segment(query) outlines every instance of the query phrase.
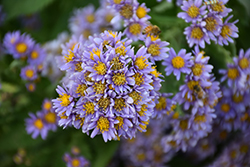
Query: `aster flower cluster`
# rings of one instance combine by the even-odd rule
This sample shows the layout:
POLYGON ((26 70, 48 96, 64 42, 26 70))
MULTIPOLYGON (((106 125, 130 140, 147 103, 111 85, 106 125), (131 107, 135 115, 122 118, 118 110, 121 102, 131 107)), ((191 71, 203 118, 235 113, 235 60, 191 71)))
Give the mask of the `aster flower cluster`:
POLYGON ((213 66, 208 64, 209 56, 204 56, 204 52, 200 51, 197 46, 193 52, 194 56, 191 56, 191 53, 187 53, 183 48, 177 55, 171 47, 170 51, 170 55, 163 63, 163 65, 167 65, 166 70, 168 76, 172 71, 179 81, 180 77, 180 74, 183 73, 187 74, 185 78, 185 85, 180 86, 178 94, 177 92, 172 100, 172 112, 168 112, 170 119, 170 123, 173 128, 172 134, 163 137, 162 142, 162 146, 164 147, 164 151, 167 152, 171 149, 186 151, 188 147, 193 147, 197 144, 198 140, 207 136, 212 130, 212 124, 215 117, 214 109, 221 95, 219 84, 215 79, 211 73, 213 66))
POLYGON ((81 128, 83 133, 91 134, 92 139, 98 134, 102 134, 104 140, 118 140, 122 136, 126 138, 134 138, 137 131, 145 131, 153 111, 155 105, 154 101, 158 96, 158 91, 161 86, 160 82, 162 81, 159 77, 160 75, 152 64, 148 61, 149 55, 146 48, 142 46, 135 54, 133 48, 130 47, 131 40, 122 39, 122 33, 106 31, 99 35, 89 37, 89 46, 80 41, 74 46, 73 50, 68 50, 68 55, 64 56, 64 64, 59 68, 66 71, 67 80, 63 87, 58 86, 56 90, 60 97, 52 100, 56 113, 60 116, 59 125, 65 127, 72 125, 77 129, 81 128))
POLYGON ((46 52, 45 51, 40 45, 35 43, 35 42, 30 36, 30 35, 25 34, 21 34, 21 32, 19 31, 16 31, 12 32, 8 32, 5 36, 3 42, 4 47, 7 53, 12 55, 14 59, 20 59, 24 61, 25 61, 26 66, 21 69, 21 71, 20 75, 23 80, 28 81, 26 85, 27 89, 31 92, 35 90, 35 83, 39 77, 39 73, 40 73, 43 67, 42 65, 44 60, 46 56, 46 52))
POLYGON ((44 99, 42 106, 42 110, 37 112, 36 115, 32 113, 29 113, 30 118, 28 118, 25 120, 26 126, 26 130, 28 134, 32 134, 32 138, 36 139, 39 135, 40 134, 42 138, 42 139, 46 139, 49 130, 55 131, 57 129, 58 119, 54 109, 52 108, 52 104, 51 100, 47 99, 44 99))
POLYGON ((160 145, 160 141, 164 134, 167 129, 168 131, 170 124, 166 123, 168 118, 167 119, 165 115, 164 119, 159 120, 157 119, 152 119, 149 124, 146 133, 141 133, 136 136, 137 137, 130 140, 122 140, 122 143, 120 149, 121 155, 124 160, 125 164, 125 166, 138 166, 159 167, 166 166, 166 163, 174 156, 175 152, 171 150, 170 152, 164 153, 162 146, 160 145))
POLYGON ((71 154, 67 153, 64 154, 63 159, 67 166, 68 167, 89 167, 90 165, 89 161, 84 157, 80 155, 80 149, 78 147, 74 146, 71 150, 71 154))
POLYGON ((187 23, 191 23, 191 25, 185 29, 184 33, 188 42, 190 48, 196 45, 200 46, 201 48, 205 48, 205 43, 210 44, 210 40, 214 41, 217 44, 222 45, 227 45, 234 42, 233 39, 238 37, 238 28, 234 25, 239 21, 237 20, 231 23, 229 21, 234 15, 227 16, 233 10, 230 8, 228 8, 224 5, 229 1, 227 0, 206 1, 204 2, 201 0, 190 0, 188 1, 184 1, 181 9, 185 12, 180 12, 177 17, 184 19, 187 23))
POLYGON ((112 19, 118 14, 115 10, 110 8, 108 10, 106 2, 100 0, 100 7, 95 11, 94 5, 90 5, 83 8, 80 8, 75 10, 73 16, 70 18, 69 23, 69 28, 71 32, 72 35, 77 36, 83 35, 83 38, 87 40, 90 35, 94 35, 95 33, 99 34, 105 30, 119 30, 121 27, 121 20, 117 18, 115 22, 111 22, 112 19))

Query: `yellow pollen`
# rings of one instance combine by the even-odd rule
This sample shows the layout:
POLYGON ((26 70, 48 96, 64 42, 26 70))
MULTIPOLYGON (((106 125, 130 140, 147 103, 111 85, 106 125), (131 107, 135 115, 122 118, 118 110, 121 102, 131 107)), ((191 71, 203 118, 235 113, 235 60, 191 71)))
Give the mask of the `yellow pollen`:
POLYGON ((62 94, 64 95, 58 95, 60 96, 59 99, 61 102, 60 104, 65 107, 66 105, 67 107, 70 103, 70 99, 69 101, 70 95, 68 95, 64 93, 62 94))
POLYGON ((67 119, 68 117, 69 116, 65 116, 66 111, 64 112, 63 113, 59 115, 61 119, 67 119))
POLYGON ((75 64, 75 70, 79 72, 81 72, 83 70, 81 64, 82 66, 82 62, 79 62, 75 64))
POLYGON ((32 78, 34 75, 34 71, 31 69, 29 69, 25 71, 25 74, 27 78, 32 78))
POLYGON ((50 110, 52 106, 51 102, 49 101, 48 101, 44 103, 43 108, 46 110, 50 110))
POLYGON ((178 119, 179 117, 179 113, 177 112, 175 112, 172 117, 174 119, 178 119))
POLYGON ((191 38, 197 39, 200 40, 204 35, 204 34, 201 29, 200 27, 194 27, 191 32, 191 38))
POLYGON ((99 108, 103 110, 106 110, 108 107, 110 103, 110 99, 108 98, 101 97, 101 99, 99 99, 98 104, 99 108))
POLYGON ((122 46, 116 48, 115 50, 116 54, 118 54, 122 56, 125 56, 127 51, 126 50, 125 51, 126 47, 122 45, 122 46))
POLYGON ((144 103, 141 107, 140 111, 136 112, 141 116, 144 116, 145 115, 145 111, 147 111, 147 105, 145 104, 144 103))
POLYGON ((85 39, 86 39, 92 34, 90 30, 89 29, 85 29, 82 34, 85 39))
POLYGON ((134 91, 130 93, 129 92, 129 96, 133 99, 134 104, 138 104, 139 100, 140 102, 142 98, 140 95, 141 94, 135 91, 134 91))
POLYGON ((72 61, 74 57, 75 57, 73 52, 71 51, 69 51, 69 54, 65 56, 64 57, 64 58, 67 63, 72 61))
POLYGON ((226 103, 223 103, 221 106, 221 110, 226 113, 230 110, 230 105, 226 103))
POLYGON ((122 6, 119 12, 120 12, 121 16, 122 16, 127 19, 131 18, 133 15, 133 7, 131 5, 127 4, 126 4, 122 6))
POLYGON ((152 129, 151 128, 147 128, 147 131, 143 134, 148 137, 149 136, 152 134, 152 129))
POLYGON ((229 38, 227 37, 232 35, 232 31, 230 27, 231 26, 225 25, 224 25, 221 30, 221 34, 220 35, 224 38, 229 38))
POLYGON ((85 117, 81 118, 79 114, 78 115, 77 114, 75 118, 76 122, 78 120, 80 120, 80 127, 82 127, 84 123, 85 119, 85 117))
POLYGON ((235 103, 239 103, 243 101, 243 96, 242 95, 238 95, 234 94, 232 98, 235 103))
POLYGON ((204 150, 208 150, 209 149, 209 145, 208 144, 205 144, 201 145, 201 148, 204 150))
POLYGON ((95 16, 92 14, 88 15, 86 17, 87 22, 92 23, 95 21, 95 16))
POLYGON ((72 52, 74 50, 75 46, 77 43, 74 43, 71 48, 72 52))
POLYGON ((111 69, 114 70, 119 70, 123 68, 123 63, 120 62, 119 57, 115 57, 111 60, 110 64, 112 65, 111 69))
POLYGON ((218 2, 216 3, 211 5, 212 10, 218 12, 223 12, 223 11, 225 7, 222 2, 218 2))
POLYGON ((18 43, 16 46, 16 48, 17 52, 21 53, 25 53, 28 48, 26 44, 24 43, 18 43))
POLYGON ((94 54, 98 56, 100 59, 101 50, 97 48, 95 48, 91 51, 93 52, 90 52, 90 57, 93 61, 94 59, 94 54))
POLYGON ((155 107, 156 107, 157 110, 161 110, 165 109, 167 105, 166 98, 164 97, 160 97, 158 101, 158 102, 155 107))
POLYGON ((103 134, 104 131, 108 131, 109 129, 109 120, 108 119, 104 117, 100 117, 98 121, 97 122, 97 128, 100 129, 100 130, 103 134))
POLYGON ((147 57, 140 56, 142 57, 137 57, 135 61, 135 65, 140 69, 138 70, 141 70, 145 69, 148 65, 149 64, 145 64, 148 62, 146 58, 147 57))
POLYGON ((202 74, 202 69, 204 66, 200 64, 196 64, 192 67, 192 71, 194 75, 199 76, 202 74))
POLYGON ((206 122, 206 116, 204 115, 196 115, 194 119, 195 122, 199 124, 199 123, 204 122, 206 122))
POLYGON ((106 74, 107 69, 105 64, 99 61, 98 62, 98 63, 93 66, 95 67, 93 67, 95 71, 96 71, 98 75, 102 75, 106 74))
POLYGON ((182 130, 187 130, 188 126, 188 120, 181 120, 179 125, 182 130))
POLYGON ((140 86, 140 85, 144 83, 144 81, 143 74, 136 73, 134 76, 133 74, 133 76, 135 80, 135 84, 140 86))
POLYGON ((216 20, 217 19, 215 19, 212 17, 207 17, 205 20, 206 24, 205 28, 209 31, 214 32, 212 31, 216 30, 216 27, 218 24, 216 20))
POLYGON ((49 123, 54 124, 56 121, 56 114, 51 112, 48 112, 45 116, 45 120, 49 123))
POLYGON ((31 58, 33 59, 37 59, 39 56, 38 52, 34 51, 32 51, 31 54, 31 58))
POLYGON ((42 120, 40 119, 36 119, 34 123, 34 125, 37 129, 41 130, 43 127, 44 126, 42 120))
POLYGON ((129 28, 129 32, 134 35, 139 35, 141 33, 142 29, 141 25, 138 23, 134 23, 130 25, 129 28))
POLYGON ((222 139, 226 139, 226 138, 228 134, 226 130, 222 130, 224 131, 220 132, 220 138, 222 139))
POLYGON ((123 118, 119 116, 115 118, 117 119, 116 120, 120 121, 119 122, 118 124, 115 124, 115 127, 118 131, 118 129, 123 128, 123 123, 124 125, 123 118))
POLYGON ((81 162, 77 159, 73 159, 71 163, 73 167, 79 167, 80 163, 81 162))
POLYGON ((187 14, 192 18, 193 18, 197 17, 200 13, 200 12, 199 8, 193 5, 190 7, 189 8, 187 11, 187 14))
POLYGON ((230 157, 233 159, 235 159, 237 155, 237 154, 236 150, 232 150, 230 153, 230 157))
POLYGON ((199 82, 197 81, 189 81, 187 84, 188 88, 193 91, 194 90, 194 86, 199 85, 199 82))
POLYGON ((166 144, 168 144, 174 148, 175 146, 176 148, 176 141, 170 141, 166 144))
POLYGON ((113 81, 115 85, 120 86, 125 84, 126 82, 126 78, 124 73, 115 73, 112 78, 112 82, 113 81))
POLYGON ((41 64, 37 66, 37 68, 40 72, 43 68, 43 65, 41 64))
POLYGON ((122 98, 117 98, 119 99, 115 99, 115 103, 114 108, 116 111, 121 111, 125 106, 126 108, 125 100, 122 98))
POLYGON ((238 63, 241 68, 241 69, 245 69, 249 67, 249 63, 250 64, 248 59, 244 57, 245 58, 243 58, 238 62, 240 63, 238 63))
POLYGON ((183 67, 184 67, 185 63, 183 58, 181 56, 177 56, 172 59, 172 63, 173 67, 179 69, 183 67))
POLYGON ((115 32, 108 30, 110 36, 111 35, 114 39, 116 37, 117 33, 118 32, 115 32))
POLYGON ((146 9, 143 7, 139 6, 136 11, 136 15, 137 15, 139 19, 140 17, 140 19, 145 17, 147 13, 146 9))
POLYGON ((227 75, 228 77, 229 78, 233 80, 234 80, 239 76, 239 72, 237 68, 232 68, 228 69, 227 75))
POLYGON ((140 121, 143 123, 138 126, 142 129, 143 130, 138 130, 141 132, 143 132, 141 131, 146 129, 148 124, 149 124, 149 120, 147 121, 140 121), (143 126, 143 124, 144 124, 144 125, 143 126))
POLYGON ((247 120, 249 120, 249 116, 248 113, 246 113, 242 116, 241 117, 241 121, 243 122, 247 120))
POLYGON ((92 82, 93 81, 91 77, 89 77, 89 74, 92 72, 87 71, 84 75, 85 80, 89 82, 92 82))
POLYGON ((83 105, 83 109, 86 113, 86 115, 93 114, 94 114, 95 110, 94 108, 94 104, 91 102, 87 102, 83 105))
POLYGON ((161 49, 158 44, 152 44, 148 47, 148 51, 147 49, 148 53, 149 53, 153 56, 159 56, 160 52, 160 48, 161 49))
POLYGON ((107 14, 105 17, 106 22, 110 23, 114 16, 111 14, 107 14))
POLYGON ((152 66, 153 71, 149 72, 152 74, 156 77, 158 78, 160 74, 161 75, 162 74, 158 72, 156 68, 156 66, 152 66))
POLYGON ((150 36, 151 40, 152 41, 156 41, 158 38, 159 40, 159 38, 158 34, 157 36, 153 35, 149 35, 151 34, 147 35, 150 36))
POLYGON ((241 145, 240 150, 241 153, 247 153, 249 149, 249 146, 245 144, 243 145, 241 145))
POLYGON ((140 161, 144 161, 146 157, 144 153, 140 153, 138 154, 137 155, 137 159, 140 161))
POLYGON ((85 90, 88 88, 87 85, 83 84, 79 84, 76 90, 76 93, 78 93, 82 96, 85 96, 85 90))
POLYGON ((102 83, 100 80, 99 82, 95 82, 93 86, 93 88, 96 94, 103 94, 106 88, 106 83, 102 83))
POLYGON ((115 4, 120 4, 122 0, 113 0, 115 4))
POLYGON ((32 92, 36 89, 35 88, 34 84, 30 83, 28 86, 28 90, 32 92))

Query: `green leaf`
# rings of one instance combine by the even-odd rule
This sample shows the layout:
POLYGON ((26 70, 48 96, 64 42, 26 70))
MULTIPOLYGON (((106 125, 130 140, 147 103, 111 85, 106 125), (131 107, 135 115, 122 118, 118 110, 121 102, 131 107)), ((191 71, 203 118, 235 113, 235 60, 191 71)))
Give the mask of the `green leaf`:
POLYGON ((7 19, 10 19, 19 15, 25 14, 29 14, 34 13, 40 10, 55 0, 3 0, 3 5, 5 10, 7 14, 7 19))

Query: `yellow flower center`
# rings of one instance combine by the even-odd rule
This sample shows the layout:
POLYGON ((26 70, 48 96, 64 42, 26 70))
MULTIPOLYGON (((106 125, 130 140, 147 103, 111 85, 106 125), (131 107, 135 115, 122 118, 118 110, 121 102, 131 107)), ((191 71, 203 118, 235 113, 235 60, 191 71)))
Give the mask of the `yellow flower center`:
POLYGON ((160 77, 158 76, 162 74, 158 72, 156 68, 156 66, 152 66, 153 71, 149 72, 152 74, 156 77, 160 77))
POLYGON ((224 129, 221 133, 220 131, 220 135, 219 135, 221 139, 226 139, 226 138, 228 134, 229 133, 225 130, 224 129))
POLYGON ((71 163, 73 167, 79 167, 80 163, 81 162, 77 159, 73 159, 71 163))
POLYGON ((137 112, 140 116, 144 116, 145 115, 145 111, 147 111, 147 105, 145 104, 144 103, 141 107, 140 111, 137 111, 137 112))
POLYGON ((108 98, 101 97, 101 98, 98 102, 99 108, 105 110, 107 109, 110 103, 110 99, 108 98))
POLYGON ((147 63, 146 65, 147 61, 146 57, 140 56, 142 57, 137 57, 135 61, 135 65, 140 69, 138 70, 142 70, 145 69, 148 65, 147 63))
POLYGON ((147 13, 146 9, 143 7, 139 6, 136 11, 136 15, 137 15, 139 19, 140 17, 140 19, 145 17, 147 13))
POLYGON ((137 155, 137 159, 140 161, 144 161, 146 157, 144 153, 140 153, 138 154, 137 155))
POLYGON ((39 130, 43 128, 44 124, 43 126, 43 123, 41 119, 36 119, 34 123, 34 125, 38 130, 39 128, 39 130))
POLYGON ((106 74, 107 69, 105 64, 99 61, 98 62, 98 63, 94 65, 94 70, 98 73, 96 74, 102 75, 106 74))
POLYGON ((122 98, 117 98, 119 99, 115 99, 115 103, 114 108, 115 110, 120 111, 125 107, 126 107, 125 100, 122 98))
POLYGON ((242 95, 238 95, 234 94, 232 98, 235 103, 239 103, 243 101, 243 96, 242 95))
POLYGON ((207 30, 212 32, 212 31, 216 30, 216 27, 218 24, 216 20, 217 19, 215 19, 212 17, 208 17, 205 19, 206 25, 205 27, 207 30))
POLYGON ((92 14, 88 15, 86 17, 87 22, 92 23, 95 21, 95 16, 92 14))
POLYGON ((144 83, 144 81, 143 74, 136 73, 134 76, 133 74, 133 76, 135 80, 135 84, 140 86, 140 85, 144 83))
POLYGON ((83 84, 79 84, 76 90, 76 93, 80 93, 81 96, 85 96, 85 90, 88 88, 87 85, 83 84))
POLYGON ((122 0, 113 0, 115 4, 120 4, 122 0))
POLYGON ((115 73, 112 78, 112 80, 116 86, 117 85, 120 86, 125 84, 126 82, 126 78, 124 73, 115 73))
POLYGON ((18 43, 16 46, 16 48, 17 52, 21 53, 25 53, 26 52, 28 48, 26 44, 24 43, 18 43))
POLYGON ((33 85, 32 83, 28 85, 28 90, 32 92, 36 89, 35 88, 34 83, 33 85))
POLYGON ((230 157, 233 159, 235 159, 237 155, 237 151, 236 150, 232 150, 230 153, 230 157))
POLYGON ((122 45, 122 46, 116 48, 115 50, 116 54, 121 54, 119 55, 125 56, 127 51, 126 50, 125 51, 126 47, 122 45))
POLYGON ((37 59, 39 56, 38 52, 34 51, 32 51, 31 54, 31 58, 33 59, 37 59))
POLYGON ((50 110, 52 106, 51 102, 49 101, 48 101, 44 103, 43 108, 46 110, 50 110))
POLYGON ((203 73, 202 72, 203 65, 199 64, 195 64, 192 68, 192 71, 194 75, 199 76, 203 73))
POLYGON ((105 17, 106 22, 110 23, 114 16, 111 14, 107 14, 105 17))
POLYGON ((157 110, 161 110, 165 109, 167 105, 166 98, 164 97, 160 97, 158 101, 158 102, 155 107, 156 107, 157 110))
POLYGON ((158 35, 154 36, 156 35, 149 35, 151 34, 147 35, 150 36, 151 40, 151 41, 155 41, 160 38, 159 37, 158 35))
POLYGON ((90 52, 90 57, 93 61, 94 59, 94 54, 98 56, 100 59, 101 50, 97 48, 95 48, 91 51, 93 52, 90 52))
POLYGON ((218 2, 216 3, 211 5, 212 10, 218 12, 223 12, 223 11, 225 7, 222 3, 223 2, 218 2))
POLYGON ((75 57, 73 52, 69 51, 69 54, 65 56, 64 57, 64 58, 67 63, 72 61, 74 57, 75 57))
POLYGON ((115 118, 117 119, 116 120, 120 121, 119 122, 118 124, 115 124, 115 127, 117 130, 123 127, 124 121, 123 123, 123 118, 119 116, 115 118))
POLYGON ((90 30, 89 29, 85 29, 82 34, 85 39, 86 39, 92 34, 90 30))
POLYGON ((195 122, 199 124, 199 123, 204 122, 206 122, 206 116, 204 115, 196 115, 194 119, 195 122))
POLYGON ((99 82, 95 82, 93 86, 93 88, 96 94, 103 94, 106 88, 106 83, 102 83, 100 80, 99 82))
POLYGON ((221 110, 226 113, 230 110, 230 105, 226 103, 223 103, 221 106, 221 110))
POLYGON ((81 72, 83 70, 81 64, 82 66, 82 62, 79 62, 75 64, 75 70, 79 72, 81 72))
POLYGON ((142 130, 138 130, 141 132, 143 132, 141 131, 146 129, 148 124, 149 124, 149 120, 147 121, 142 121, 141 120, 142 124, 139 124, 139 126, 142 130))
POLYGON ((74 43, 71 48, 72 52, 74 50, 75 46, 77 43, 74 43))
POLYGON ((70 95, 68 95, 65 93, 62 94, 64 95, 58 95, 60 96, 59 100, 62 102, 60 104, 65 107, 66 105, 67 107, 70 103, 70 99, 69 101, 70 95))
POLYGON ((193 28, 191 32, 191 36, 192 38, 200 40, 204 35, 204 34, 201 29, 200 27, 197 27, 193 28))
POLYGON ((199 8, 193 5, 190 7, 189 8, 187 11, 187 14, 192 18, 193 18, 197 17, 200 13, 200 12, 199 8))
POLYGON ((229 78, 233 80, 234 80, 239 76, 239 72, 237 68, 232 68, 228 69, 227 75, 228 77, 229 78))
POLYGON ((134 23, 130 25, 129 28, 129 32, 134 35, 137 35, 141 33, 142 29, 141 25, 138 23, 134 23))
POLYGON ((130 4, 126 4, 122 7, 121 7, 120 11, 119 11, 121 15, 122 16, 127 19, 131 18, 133 14, 133 6, 129 5, 130 4))
POLYGON ((226 37, 231 36, 232 32, 231 28, 227 25, 224 25, 221 30, 221 36, 224 38, 228 38, 226 37))
POLYGON ((45 115, 45 119, 47 122, 52 124, 56 122, 56 114, 51 112, 49 112, 45 115))
POLYGON ((179 113, 177 112, 175 112, 172 117, 174 119, 178 119, 179 117, 179 113))
POLYGON ((181 120, 179 125, 182 130, 186 130, 188 127, 188 120, 181 120))
POLYGON ((247 153, 249 149, 249 146, 246 144, 244 144, 240 146, 240 152, 243 153, 247 153))
POLYGON ((108 30, 110 37, 111 35, 114 39, 116 37, 117 33, 118 32, 114 32, 110 30, 108 30))
POLYGON ((244 57, 245 58, 242 58, 239 62, 239 66, 242 68, 240 69, 245 69, 249 67, 249 63, 250 64, 248 59, 244 57))
POLYGON ((115 70, 119 70, 123 68, 123 63, 120 62, 119 57, 115 57, 111 60, 110 64, 112 65, 111 69, 117 71, 115 70))
POLYGON ((84 109, 83 109, 86 113, 87 115, 92 114, 94 114, 95 110, 94 108, 94 104, 91 102, 86 102, 83 106, 84 109))
POLYGON ((34 75, 34 71, 31 69, 29 69, 25 71, 25 74, 27 78, 32 78, 34 75))
POLYGON ((108 131, 109 129, 109 120, 108 119, 104 117, 100 117, 98 121, 97 122, 97 128, 100 129, 100 130, 103 134, 104 131, 108 131))
POLYGON ((138 102, 143 98, 139 95, 141 94, 135 91, 134 91, 130 93, 129 92, 129 96, 133 99, 134 104, 138 104, 138 102))
POLYGON ((198 86, 199 84, 199 82, 197 81, 189 81, 187 84, 188 88, 193 91, 194 90, 194 86, 198 86))
POLYGON ((172 63, 173 67, 178 69, 183 68, 185 64, 184 60, 181 56, 177 56, 172 59, 172 63))
POLYGON ((159 56, 160 52, 160 48, 161 49, 158 44, 152 44, 148 47, 148 51, 147 49, 148 53, 149 53, 153 56, 159 56))
POLYGON ((81 118, 79 114, 77 115, 76 115, 75 119, 76 121, 80 120, 80 127, 82 127, 84 123, 85 119, 85 117, 81 118))
POLYGON ((209 145, 207 144, 202 144, 201 146, 202 150, 208 150, 209 149, 209 145))

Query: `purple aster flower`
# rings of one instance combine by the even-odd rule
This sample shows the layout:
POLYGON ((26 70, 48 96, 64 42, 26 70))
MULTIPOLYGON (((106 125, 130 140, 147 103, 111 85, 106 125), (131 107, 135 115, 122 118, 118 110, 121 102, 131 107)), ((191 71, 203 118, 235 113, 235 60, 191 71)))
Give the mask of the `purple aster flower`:
POLYGON ((26 126, 26 130, 28 134, 31 134, 32 132, 32 138, 36 139, 39 134, 40 134, 43 140, 44 139, 48 136, 47 135, 49 128, 44 121, 42 117, 43 114, 41 112, 37 112, 37 114, 36 115, 32 113, 29 113, 30 118, 25 119, 26 126))
POLYGON ((223 24, 221 30, 220 35, 216 38, 218 38, 217 41, 218 44, 223 46, 223 44, 228 45, 228 41, 229 42, 233 43, 234 42, 232 38, 238 38, 238 27, 235 26, 235 24, 239 21, 237 20, 232 23, 228 23, 228 21, 234 16, 232 15, 228 17, 223 24))
POLYGON ((44 49, 39 46, 41 45, 37 44, 31 49, 31 51, 28 57, 28 62, 33 65, 37 65, 42 64, 46 56, 46 53, 44 49))
POLYGON ((165 71, 167 76, 169 76, 173 71, 173 73, 176 77, 178 81, 180 78, 181 73, 184 73, 189 74, 191 72, 190 68, 192 65, 191 57, 191 53, 187 53, 186 55, 186 51, 185 49, 181 49, 177 55, 173 48, 170 48, 169 55, 169 57, 163 61, 162 65, 166 66, 165 71))
POLYGON ((3 42, 4 46, 9 54, 12 54, 14 58, 18 58, 25 57, 29 54, 34 45, 34 41, 33 40, 29 35, 23 34, 21 35, 20 31, 16 31, 11 33, 10 32, 5 35, 3 42))
POLYGON ((59 119, 59 118, 55 112, 56 111, 51 110, 49 111, 45 110, 41 111, 43 112, 43 118, 44 122, 48 128, 52 130, 53 131, 55 131, 57 128, 58 123, 59 119))
POLYGON ((82 156, 70 157, 70 155, 66 153, 64 156, 64 159, 67 164, 67 167, 89 167, 90 165, 89 161, 88 161, 82 156))
POLYGON ((230 8, 225 7, 225 4, 230 0, 217 0, 217 2, 213 3, 208 5, 208 8, 209 12, 214 13, 219 16, 221 17, 225 17, 233 10, 230 8))
POLYGON ((183 6, 181 6, 181 9, 186 12, 181 12, 177 15, 178 17, 183 19, 187 22, 191 22, 195 23, 197 21, 201 21, 202 14, 203 15, 205 15, 207 11, 205 10, 206 8, 206 6, 201 6, 202 4, 202 0, 188 0, 190 1, 185 1, 183 2, 183 6))
POLYGON ((242 48, 239 52, 239 56, 238 57, 234 57, 233 59, 235 64, 239 66, 240 70, 241 71, 246 74, 249 74, 250 72, 250 47, 244 54, 244 50, 242 48))
POLYGON ((205 48, 205 42, 209 44, 210 44, 210 38, 207 33, 205 28, 203 27, 207 24, 204 21, 200 23, 194 23, 190 26, 185 28, 184 34, 186 35, 187 42, 189 43, 189 47, 192 47, 193 45, 197 45, 201 47, 201 48, 205 48))
POLYGON ((168 56, 167 51, 168 53, 169 49, 167 46, 170 44, 168 42, 162 41, 157 37, 154 37, 153 35, 146 37, 145 45, 147 48, 147 53, 151 54, 150 58, 149 58, 152 63, 155 63, 155 61, 160 61, 166 59, 168 56))
POLYGON ((148 21, 151 17, 146 13, 150 12, 150 9, 146 7, 145 3, 142 3, 141 5, 136 1, 135 0, 133 5, 134 7, 134 11, 135 11, 134 13, 139 19, 146 18, 148 21))
POLYGON ((38 75, 37 77, 37 70, 35 66, 28 65, 30 66, 27 66, 21 69, 20 77, 21 75, 22 79, 32 81, 36 79, 37 79, 38 75))
POLYGON ((28 91, 30 92, 34 92, 36 88, 36 87, 35 83, 28 83, 25 85, 28 91))

